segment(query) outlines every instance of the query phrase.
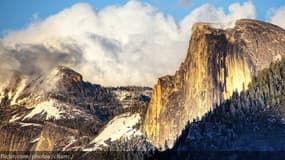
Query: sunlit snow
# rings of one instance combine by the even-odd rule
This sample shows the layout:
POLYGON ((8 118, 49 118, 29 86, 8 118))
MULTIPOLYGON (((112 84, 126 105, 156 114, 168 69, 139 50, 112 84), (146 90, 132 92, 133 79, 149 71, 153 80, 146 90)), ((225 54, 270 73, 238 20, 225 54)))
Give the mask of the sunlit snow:
POLYGON ((130 137, 133 135, 139 135, 142 133, 134 127, 139 121, 141 118, 139 114, 140 113, 133 114, 129 113, 125 113, 117 116, 110 121, 106 126, 102 132, 93 140, 92 140, 90 144, 94 144, 94 147, 92 148, 87 148, 83 150, 88 151, 90 151, 95 150, 100 148, 100 145, 106 146, 108 145, 104 142, 108 140, 113 141, 120 139, 122 137, 130 137))
POLYGON ((31 119, 33 117, 38 114, 46 114, 46 116, 45 120, 52 119, 60 119, 61 117, 60 113, 61 113, 57 107, 58 105, 55 100, 48 100, 50 101, 45 101, 38 104, 34 107, 33 107, 34 109, 28 114, 23 118, 23 120, 27 119, 31 119))
POLYGON ((9 123, 12 123, 20 119, 21 117, 22 116, 14 115, 13 115, 11 119, 10 118, 9 123))

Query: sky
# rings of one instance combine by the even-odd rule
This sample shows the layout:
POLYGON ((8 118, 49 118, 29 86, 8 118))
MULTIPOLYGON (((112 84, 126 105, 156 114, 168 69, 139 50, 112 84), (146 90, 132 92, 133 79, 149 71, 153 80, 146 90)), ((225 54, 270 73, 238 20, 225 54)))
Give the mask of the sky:
MULTIPOLYGON (((22 28, 28 25, 35 18, 44 19, 49 16, 55 14, 63 9, 71 6, 76 3, 81 2, 85 2, 90 4, 96 9, 101 9, 107 6, 112 5, 122 5, 128 2, 125 0, 111 0, 105 1, 99 0, 80 0, 82 1, 74 0, 50 0, 46 1, 42 0, 41 1, 37 0, 0 0, 0 27, 1 35, 8 30, 13 30, 22 28)), ((237 0, 172 0, 143 0, 140 2, 145 2, 150 4, 162 11, 163 13, 172 15, 177 21, 181 20, 185 16, 192 10, 206 3, 214 4, 217 7, 227 8, 228 5, 232 3, 237 2, 243 3, 246 0, 235 1, 237 0)), ((268 19, 268 14, 269 10, 273 10, 285 5, 284 0, 252 0, 252 2, 256 8, 256 15, 257 19, 264 20, 268 19)))
POLYGON ((159 77, 168 74, 174 74, 186 55, 191 32, 191 26, 197 22, 221 23, 221 28, 232 28, 236 19, 247 18, 256 19, 272 23, 285 28, 285 2, 281 0, 246 0, 242 1, 226 0, 179 0, 175 1, 157 0, 111 0, 105 1, 87 0, 83 1, 69 0, 50 0, 46 1, 34 0, 0 0, 0 7, 0 80, 7 80, 10 76, 8 70, 14 70, 25 75, 36 73, 48 72, 57 65, 65 65, 74 69, 82 74, 85 80, 108 86, 136 85, 145 86, 153 86, 159 77))

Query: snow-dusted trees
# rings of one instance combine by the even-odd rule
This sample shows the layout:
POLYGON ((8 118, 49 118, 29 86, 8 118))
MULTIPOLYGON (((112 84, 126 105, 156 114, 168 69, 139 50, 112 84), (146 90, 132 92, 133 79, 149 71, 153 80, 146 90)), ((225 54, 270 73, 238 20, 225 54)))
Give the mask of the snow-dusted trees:
MULTIPOLYGON (((270 65, 270 67, 259 72, 256 77, 252 77, 252 82, 248 85, 248 89, 239 93, 235 91, 230 99, 217 106, 203 117, 200 121, 195 121, 187 125, 180 136, 177 140, 174 148, 194 150, 218 150, 216 149, 224 150, 250 147, 257 148, 264 143, 266 148, 268 140, 260 138, 255 141, 255 136, 275 138, 270 136, 273 132, 283 135, 285 128, 283 124, 285 112, 285 61, 283 58, 282 60, 270 65)), ((272 147, 279 148, 285 146, 277 141, 275 143, 271 143, 272 147)))

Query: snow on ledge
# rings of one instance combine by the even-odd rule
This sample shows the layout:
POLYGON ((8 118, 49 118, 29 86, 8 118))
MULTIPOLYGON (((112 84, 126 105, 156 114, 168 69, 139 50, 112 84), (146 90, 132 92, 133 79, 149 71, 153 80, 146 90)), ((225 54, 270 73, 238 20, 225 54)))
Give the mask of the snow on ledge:
POLYGON ((10 118, 9 123, 12 123, 22 118, 20 117, 22 116, 14 115, 13 115, 11 119, 10 118))
POLYGON ((45 101, 40 103, 33 107, 33 110, 23 118, 23 120, 28 119, 30 119, 34 117, 35 115, 40 114, 46 114, 45 120, 54 119, 61 119, 62 116, 59 114, 63 113, 58 109, 58 105, 59 105, 56 100, 48 100, 50 101, 45 101))

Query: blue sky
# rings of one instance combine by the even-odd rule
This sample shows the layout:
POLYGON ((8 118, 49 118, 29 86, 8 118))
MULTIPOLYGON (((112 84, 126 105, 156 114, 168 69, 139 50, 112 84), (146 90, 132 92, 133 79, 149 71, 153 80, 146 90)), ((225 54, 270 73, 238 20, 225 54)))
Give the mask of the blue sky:
MULTIPOLYGON (((69 7, 76 3, 81 2, 85 2, 91 4, 94 8, 99 9, 103 8, 109 5, 120 5, 125 4, 128 0, 110 0, 106 1, 100 0, 80 0, 82 1, 74 0, 23 0, 0 0, 0 31, 2 35, 5 30, 15 30, 23 28, 29 24, 33 19, 33 15, 37 15, 39 19, 43 19, 60 11, 65 8, 69 7)), ((189 3, 182 5, 179 0, 174 1, 166 0, 141 0, 141 2, 146 2, 157 8, 163 12, 163 13, 172 15, 176 21, 180 20, 192 10, 206 3, 210 3, 217 7, 225 8, 226 13, 227 12, 227 8, 231 3, 238 2, 242 3, 244 0, 241 1, 231 0, 183 0, 189 2, 189 3)), ((280 7, 285 5, 284 0, 252 0, 252 2, 256 8, 256 13, 257 19, 264 20, 266 19, 269 9, 276 9, 280 7)))

